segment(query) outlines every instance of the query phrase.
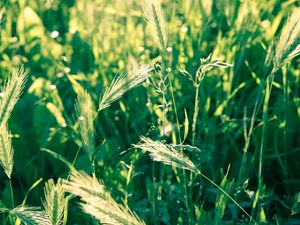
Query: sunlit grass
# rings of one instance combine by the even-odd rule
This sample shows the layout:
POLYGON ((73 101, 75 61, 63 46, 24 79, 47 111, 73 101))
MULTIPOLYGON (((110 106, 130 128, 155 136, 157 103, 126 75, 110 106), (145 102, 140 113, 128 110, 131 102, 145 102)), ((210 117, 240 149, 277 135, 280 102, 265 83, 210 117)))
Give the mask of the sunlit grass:
POLYGON ((214 1, 129 0, 21 1, 8 0, 0 4, 0 224, 142 224, 300 224, 299 216, 300 210, 299 192, 300 184, 299 169, 300 146, 299 133, 300 122, 299 27, 299 3, 295 1, 228 1, 224 0, 214 1))

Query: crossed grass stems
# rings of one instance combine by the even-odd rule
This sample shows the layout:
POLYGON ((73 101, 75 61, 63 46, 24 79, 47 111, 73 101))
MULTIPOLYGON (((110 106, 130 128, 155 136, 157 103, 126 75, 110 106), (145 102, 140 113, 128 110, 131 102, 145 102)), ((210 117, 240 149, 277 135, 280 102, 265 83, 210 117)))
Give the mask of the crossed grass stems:
MULTIPOLYGON (((58 199, 66 201, 64 195, 65 190, 81 197, 81 204, 83 211, 92 215, 100 221, 109 223, 145 224, 140 219, 126 207, 116 203, 104 189, 104 185, 96 179, 94 164, 95 155, 93 122, 99 112, 109 106, 129 90, 139 85, 150 77, 151 67, 147 65, 137 65, 126 76, 125 72, 114 78, 111 84, 104 93, 99 103, 98 109, 95 113, 91 98, 87 92, 77 98, 76 105, 76 112, 79 122, 79 131, 82 141, 83 147, 87 152, 91 161, 93 178, 83 173, 71 172, 70 181, 58 181, 56 185, 50 179, 45 187, 46 200, 43 202, 45 211, 32 207, 22 205, 12 209, 1 209, 2 212, 7 212, 26 223, 31 224, 59 224, 62 220, 62 213, 65 209, 56 204, 58 199), (95 193, 90 193, 86 196, 77 185, 85 179, 95 182, 103 193, 99 193, 96 208, 91 206, 90 202, 96 199, 95 193), (100 204, 113 204, 114 213, 105 211, 100 204), (55 194, 51 195, 53 189, 55 194)), ((257 223, 226 191, 205 175, 187 157, 183 155, 182 140, 170 73, 165 73, 168 63, 166 57, 167 38, 163 13, 159 1, 144 1, 143 6, 147 21, 152 31, 156 43, 161 53, 163 66, 160 74, 160 78, 164 88, 168 87, 171 94, 178 131, 178 135, 180 142, 180 152, 174 149, 169 145, 141 136, 141 143, 132 146, 148 151, 152 159, 156 161, 190 171, 201 176, 214 186, 235 204, 249 217, 252 222, 257 223)), ((283 29, 275 51, 275 57, 271 57, 273 62, 273 67, 263 86, 265 86, 262 98, 263 120, 263 127, 261 144, 259 152, 259 165, 258 188, 253 208, 255 208, 262 188, 262 178, 263 154, 265 147, 266 125, 268 121, 268 106, 275 74, 287 62, 300 54, 299 41, 300 26, 297 20, 299 12, 299 7, 292 12, 283 29)), ((4 89, 7 97, 2 98, 1 103, 0 123, 2 128, 1 135, 1 150, 0 154, 1 164, 10 181, 12 204, 14 201, 11 180, 11 176, 13 165, 13 149, 11 145, 11 136, 6 125, 8 118, 24 87, 27 74, 21 69, 12 71, 17 82, 13 84, 10 79, 4 89)), ((195 77, 190 76, 188 72, 182 71, 193 83, 196 89, 192 129, 192 141, 194 145, 196 130, 196 121, 199 109, 198 90, 206 72, 215 67, 228 68, 230 65, 217 60, 211 61, 209 56, 207 59, 203 59, 195 77)), ((244 152, 248 149, 253 125, 252 122, 247 137, 244 152)), ((189 220, 191 223, 191 216, 188 202, 186 202, 189 220)), ((166 119, 166 107, 170 106, 163 103, 163 112, 166 119)), ((165 92, 160 90, 159 86, 155 86, 162 95, 165 100, 165 92)), ((255 107, 253 117, 257 114, 259 107, 255 107)), ((183 173, 185 188, 186 186, 186 174, 183 173)), ((162 126, 165 131, 165 119, 162 126)))

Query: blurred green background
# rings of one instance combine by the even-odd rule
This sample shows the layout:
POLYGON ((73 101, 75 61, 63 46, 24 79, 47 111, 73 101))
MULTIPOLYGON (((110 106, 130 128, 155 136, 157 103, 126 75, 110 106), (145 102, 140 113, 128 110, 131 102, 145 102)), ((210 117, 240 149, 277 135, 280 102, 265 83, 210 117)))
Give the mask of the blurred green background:
MULTIPOLYGON (((200 151, 187 151, 187 154, 204 173, 219 184, 229 169, 224 185, 240 204, 262 223, 299 224, 300 156, 300 70, 299 57, 288 63, 276 72, 270 99, 263 169, 263 192, 259 198, 263 210, 251 211, 258 182, 258 155, 262 134, 262 103, 263 85, 270 69, 266 62, 267 48, 276 41, 290 12, 299 5, 299 1, 261 0, 248 1, 234 0, 163 0, 162 5, 166 17, 168 44, 166 57, 172 84, 180 128, 184 134, 185 121, 189 120, 189 132, 184 144, 196 146, 200 151), (215 69, 207 73, 199 88, 199 113, 196 125, 197 133, 193 144, 191 131, 195 97, 195 88, 190 80, 179 71, 184 70, 193 75, 197 72, 201 59, 210 55, 234 66, 224 69, 215 69), (259 107, 248 148, 245 154, 245 128, 247 134, 255 107, 259 107)), ((13 181, 16 202, 20 203, 33 183, 43 177, 42 183, 31 191, 27 200, 28 204, 39 206, 43 195, 43 182, 51 178, 66 177, 69 171, 67 167, 57 159, 42 151, 42 147, 50 149, 72 162, 81 146, 74 110, 74 103, 79 89, 83 88, 88 91, 96 106, 101 95, 117 73, 125 69, 128 64, 145 63, 157 66, 162 60, 145 21, 140 1, 136 0, 10 0, 0 1, 0 86, 2 87, 13 66, 24 64, 29 73, 25 90, 8 123, 13 135, 15 154, 13 181)), ((187 224, 186 199, 188 197, 195 224, 210 224, 213 219, 216 224, 247 223, 234 205, 229 201, 223 201, 225 209, 220 220, 216 219, 217 190, 204 181, 189 174, 188 190, 189 196, 185 195, 180 175, 181 171, 152 162, 147 155, 140 151, 131 149, 131 145, 138 142, 141 135, 165 140, 169 143, 179 144, 174 106, 169 105, 167 115, 167 134, 161 138, 163 115, 161 106, 163 99, 147 81, 143 86, 130 91, 122 98, 100 113, 95 122, 98 153, 96 159, 97 177, 101 179, 117 201, 124 200, 148 224, 187 224), (153 217, 152 204, 155 204, 157 218, 153 217)), ((83 214, 75 204, 69 204, 68 224, 93 224, 89 217, 83 214)), ((0 199, 7 207, 11 205, 9 186, 4 172, 0 171, 0 199)), ((76 168, 90 172, 90 162, 84 151, 80 151, 75 163, 76 168)), ((172 101, 171 94, 166 95, 167 100, 172 101)), ((153 72, 153 79, 157 79, 157 73, 153 72)))

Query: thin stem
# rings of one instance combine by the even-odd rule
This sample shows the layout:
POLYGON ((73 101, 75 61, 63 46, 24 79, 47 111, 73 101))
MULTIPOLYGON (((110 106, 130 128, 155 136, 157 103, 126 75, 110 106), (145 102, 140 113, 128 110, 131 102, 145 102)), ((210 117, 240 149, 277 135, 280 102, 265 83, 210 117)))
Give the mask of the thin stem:
MULTIPOLYGON (((178 116, 177 111, 176 104, 174 96, 172 84, 170 76, 170 74, 168 74, 168 77, 170 85, 170 93, 171 93, 174 110, 178 132, 179 137, 180 147, 181 152, 183 152, 182 143, 183 145, 182 141, 180 128, 178 116)), ((186 173, 184 170, 183 172, 184 190, 186 198, 185 199, 186 209, 187 207, 188 218, 189 224, 190 224, 194 223, 192 221, 191 211, 189 206, 188 197, 187 182, 186 173)))
MULTIPOLYGON (((168 78, 170 87, 170 92, 172 100, 174 111, 176 122, 179 138, 180 143, 182 143, 180 127, 178 116, 176 104, 174 95, 172 82, 171 80, 170 73, 167 74, 168 78)), ((167 67, 166 59, 165 57, 165 53, 162 53, 162 57, 164 64, 165 70, 167 67)))
POLYGON ((166 100, 164 92, 162 95, 163 99, 163 124, 162 135, 164 138, 165 134, 166 120, 166 100))
POLYGON ((259 154, 259 159, 258 178, 258 192, 260 193, 262 189, 262 183, 263 179, 262 175, 263 159, 263 155, 265 147, 266 137, 266 132, 267 126, 266 128, 268 117, 268 107, 270 96, 271 91, 272 89, 272 85, 274 77, 274 73, 275 71, 273 70, 266 80, 266 84, 265 95, 263 106, 263 116, 262 121, 263 119, 262 137, 259 154))
MULTIPOLYGON (((77 151, 71 165, 74 166, 79 154, 81 148, 79 147, 77 150, 77 151)), ((71 170, 70 170, 67 177, 67 180, 69 180, 71 174, 71 170)))
POLYGON ((11 200, 12 208, 14 208, 14 194, 13 193, 12 182, 10 178, 9 180, 10 192, 11 196, 11 200))
POLYGON ((244 174, 244 171, 246 167, 246 154, 247 154, 250 143, 252 132, 253 132, 254 124, 256 117, 258 109, 258 101, 256 101, 256 102, 251 119, 251 120, 248 133, 247 134, 246 119, 247 119, 246 114, 246 110, 245 108, 244 115, 244 128, 245 144, 243 148, 243 153, 242 160, 239 173, 238 180, 237 184, 239 185, 244 174))
POLYGON ((236 200, 235 200, 222 188, 218 185, 212 180, 208 177, 203 174, 199 171, 197 171, 197 174, 201 176, 214 186, 225 195, 240 209, 250 218, 250 222, 253 221, 256 225, 257 223, 252 217, 252 216, 245 211, 236 200))
MULTIPOLYGON (((177 110, 174 94, 173 89, 170 73, 168 73, 167 76, 169 81, 171 98, 172 98, 173 107, 175 116, 178 133, 180 146, 180 151, 183 152, 182 143, 183 145, 182 141, 180 127, 177 110)), ((188 224, 192 224, 191 210, 190 209, 188 199, 187 180, 185 171, 183 171, 183 178, 185 197, 185 202, 187 210, 188 216, 188 224)), ((165 54, 165 50, 164 49, 161 53, 163 64, 163 70, 164 74, 167 67, 167 62, 165 54)))
MULTIPOLYGON (((286 70, 284 70, 283 73, 283 77, 284 95, 284 128, 283 132, 284 148, 284 169, 283 168, 284 175, 286 180, 288 180, 288 171, 287 154, 288 149, 287 146, 287 118, 288 100, 288 83, 286 70)), ((290 192, 290 187, 289 183, 287 183, 287 188, 289 194, 290 192)))
POLYGON ((261 191, 262 193, 263 179, 262 171, 263 163, 263 155, 265 147, 266 137, 267 124, 268 116, 268 106, 274 77, 275 72, 278 70, 278 67, 274 67, 270 73, 267 77, 266 83, 264 100, 263 105, 263 116, 262 120, 263 124, 262 133, 261 143, 259 151, 259 157, 258 176, 258 188, 253 206, 253 209, 256 208, 256 203, 259 202, 259 198, 261 191))
POLYGON ((153 188, 152 199, 152 213, 154 217, 153 220, 154 218, 154 223, 155 225, 157 224, 156 215, 156 185, 155 170, 155 162, 153 162, 152 165, 152 184, 153 188))
POLYGON ((91 165, 92 175, 95 179, 96 177, 96 173, 95 162, 95 158, 94 156, 92 160, 91 158, 91 165))
POLYGON ((192 145, 196 144, 195 143, 196 130, 196 126, 197 120, 199 109, 199 86, 197 86, 196 89, 195 97, 194 108, 193 120, 192 127, 192 145))
MULTIPOLYGON (((176 122, 178 132, 180 147, 181 152, 183 152, 182 143, 183 145, 182 141, 180 127, 177 110, 174 94, 173 89, 170 73, 167 74, 168 78, 170 87, 170 92, 172 99, 173 106, 176 122)), ((187 172, 183 171, 184 193, 185 191, 185 202, 187 210, 188 216, 188 224, 192 224, 192 220, 191 211, 189 206, 188 197, 187 182, 186 173, 187 172)), ((166 66, 166 62, 165 53, 162 52, 162 56, 165 68, 167 68, 166 66)))

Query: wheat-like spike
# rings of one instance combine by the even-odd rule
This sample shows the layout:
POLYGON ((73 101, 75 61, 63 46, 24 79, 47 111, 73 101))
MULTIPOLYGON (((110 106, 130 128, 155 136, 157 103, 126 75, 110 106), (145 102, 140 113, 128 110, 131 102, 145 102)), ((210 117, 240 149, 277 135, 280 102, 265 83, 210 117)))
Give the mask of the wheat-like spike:
POLYGON ((11 135, 9 131, 8 130, 7 126, 2 126, 0 129, 0 163, 3 168, 9 179, 11 178, 11 174, 13 169, 13 159, 14 151, 12 145, 11 135))
POLYGON ((50 219, 52 225, 59 225, 63 223, 63 217, 64 209, 66 202, 66 198, 64 197, 64 193, 63 184, 61 179, 58 179, 58 180, 56 184, 54 183, 53 179, 51 179, 46 182, 44 190, 45 196, 45 201, 43 201, 44 209, 45 207, 45 212, 50 219))
POLYGON ((167 36, 165 19, 163 11, 160 4, 159 0, 143 0, 142 6, 145 17, 147 22, 149 26, 155 42, 158 48, 163 52, 165 51, 167 44, 167 36))
POLYGON ((86 203, 82 203, 80 204, 84 212, 94 216, 96 218, 103 224, 120 225, 126 224, 127 225, 144 225, 144 222, 139 219, 136 214, 131 211, 126 207, 115 202, 112 198, 108 198, 108 199, 104 201, 100 199, 86 199, 90 202, 86 203))
POLYGON ((2 98, 0 98, 0 127, 7 122, 8 119, 13 109, 21 94, 25 84, 27 76, 27 71, 26 73, 23 66, 22 66, 18 68, 13 68, 11 77, 8 79, 3 89, 2 90, 2 98))
POLYGON ((150 139, 145 137, 141 137, 141 143, 136 145, 134 145, 134 147, 139 148, 146 151, 150 153, 151 158, 155 161, 157 161, 168 165, 172 165, 180 168, 189 170, 203 177, 224 194, 235 204, 251 219, 251 221, 255 222, 255 220, 241 207, 239 203, 234 200, 225 190, 208 177, 203 174, 200 170, 196 168, 192 161, 181 153, 180 153, 175 149, 174 149, 172 145, 167 145, 158 141, 154 141, 150 139))
POLYGON ((134 147, 139 148, 150 153, 151 158, 155 161, 161 162, 165 164, 172 165, 183 169, 187 169, 194 172, 198 172, 197 168, 196 167, 190 159, 186 157, 175 149, 171 145, 167 145, 163 143, 158 141, 154 141, 149 138, 144 137, 140 137, 141 143, 134 145, 134 147))
POLYGON ((83 197, 93 196, 97 196, 100 198, 106 198, 104 186, 101 181, 99 181, 96 179, 92 178, 85 173, 83 172, 79 172, 74 170, 71 174, 70 178, 68 181, 64 181, 64 188, 67 192, 74 193, 72 194, 85 198, 83 197))
POLYGON ((49 218, 46 213, 39 208, 37 207, 23 206, 19 206, 9 211, 9 213, 13 216, 18 218, 26 225, 51 225, 51 222, 49 218))
POLYGON ((94 126, 93 121, 95 114, 94 106, 92 100, 90 96, 86 91, 83 95, 79 95, 77 98, 75 105, 75 109, 79 124, 79 131, 82 141, 84 147, 88 153, 91 159, 94 153, 94 126))
POLYGON ((299 18, 300 12, 300 7, 296 7, 292 12, 282 30, 279 40, 277 44, 275 55, 275 67, 279 67, 280 66, 285 62, 292 59, 293 58, 300 54, 300 22, 299 18))
POLYGON ((150 76, 152 69, 149 65, 141 64, 143 65, 136 65, 131 68, 127 73, 125 71, 120 74, 120 75, 115 77, 112 81, 110 85, 105 91, 101 99, 100 100, 98 111, 99 111, 110 106, 112 102, 113 102, 122 97, 122 95, 126 93, 129 90, 140 85, 143 82, 150 76))
POLYGON ((73 171, 71 174, 69 181, 65 181, 65 189, 69 192, 80 197, 82 202, 80 204, 84 212, 93 216, 98 219, 101 223, 106 224, 119 225, 123 224, 134 225, 144 225, 143 221, 139 219, 137 215, 125 206, 121 205, 114 201, 109 192, 106 191, 103 183, 95 178, 90 176, 83 172, 73 171))

